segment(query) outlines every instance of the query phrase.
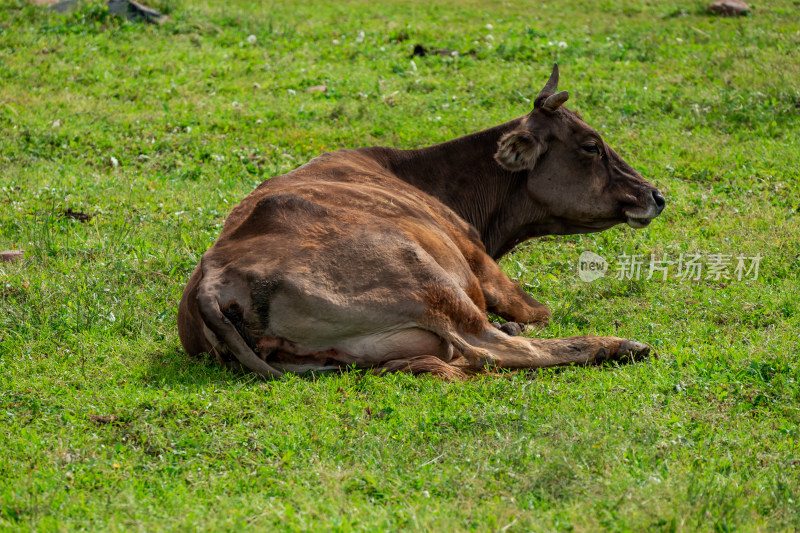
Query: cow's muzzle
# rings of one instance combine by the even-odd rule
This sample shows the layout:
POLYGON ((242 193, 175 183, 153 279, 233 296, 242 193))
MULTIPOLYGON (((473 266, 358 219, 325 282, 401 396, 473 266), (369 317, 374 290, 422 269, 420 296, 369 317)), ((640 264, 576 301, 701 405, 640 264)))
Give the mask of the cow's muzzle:
POLYGON ((664 210, 666 203, 665 199, 658 190, 653 190, 648 202, 648 206, 644 209, 633 209, 625 211, 626 221, 629 226, 635 229, 640 229, 649 225, 652 220, 656 217, 664 210))

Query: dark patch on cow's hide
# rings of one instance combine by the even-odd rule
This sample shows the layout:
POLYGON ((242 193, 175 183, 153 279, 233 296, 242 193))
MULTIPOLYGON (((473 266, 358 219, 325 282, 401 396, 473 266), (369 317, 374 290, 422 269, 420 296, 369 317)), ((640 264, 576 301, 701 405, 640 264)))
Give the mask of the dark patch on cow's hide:
POLYGON ((401 251, 405 263, 413 267, 415 267, 423 262, 422 261, 416 249, 411 247, 404 247, 401 251))
POLYGON ((259 317, 261 331, 266 331, 269 326, 271 305, 271 301, 275 293, 281 284, 280 280, 276 278, 270 279, 259 279, 251 281, 251 293, 254 307, 259 317))

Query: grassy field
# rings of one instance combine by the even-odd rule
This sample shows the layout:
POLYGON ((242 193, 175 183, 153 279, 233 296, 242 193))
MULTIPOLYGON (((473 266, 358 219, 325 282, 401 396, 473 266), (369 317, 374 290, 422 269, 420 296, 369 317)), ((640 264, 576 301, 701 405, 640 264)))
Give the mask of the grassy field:
POLYGON ((796 531, 800 526, 800 8, 794 1, 759 1, 749 17, 728 20, 704 14, 704 2, 399 2, 281 3, 160 1, 170 19, 158 27, 110 19, 101 3, 88 3, 65 17, 21 1, 0 0, 0 250, 25 249, 24 262, 0 265, 0 530, 237 530, 247 526, 260 530, 693 531, 796 531), (653 346, 660 357, 630 366, 516 373, 450 384, 431 377, 343 375, 290 377, 273 383, 231 373, 182 353, 176 331, 176 306, 191 270, 216 237, 230 208, 260 183, 325 151, 369 145, 421 147, 495 125, 527 112, 556 60, 569 103, 668 198, 667 211, 645 231, 619 227, 597 235, 547 238, 526 243, 501 261, 505 270, 553 310, 553 322, 540 335, 608 334, 633 338, 653 346), (728 278, 679 279, 677 266, 648 280, 649 259, 695 254, 706 269, 720 257, 729 261, 728 278), (580 281, 575 266, 581 251, 593 251, 610 261, 608 276, 589 284, 580 281), (616 279, 627 255, 645 262, 641 279, 616 279), (458 57, 410 57, 415 44, 461 51, 458 57), (758 274, 734 275, 739 255, 750 265, 761 256, 758 274), (67 209, 92 216, 86 223, 63 215, 67 209), (326 84, 327 92, 305 91, 326 84))

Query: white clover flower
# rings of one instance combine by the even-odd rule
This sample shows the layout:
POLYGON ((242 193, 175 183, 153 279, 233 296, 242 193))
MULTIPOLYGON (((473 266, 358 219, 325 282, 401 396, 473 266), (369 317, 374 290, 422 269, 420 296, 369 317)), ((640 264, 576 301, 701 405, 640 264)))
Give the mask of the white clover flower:
POLYGON ((340 43, 340 41, 336 39, 333 39, 332 42, 333 45, 339 45, 340 43))
POLYGON ((489 23, 487 23, 485 27, 486 29, 491 31, 493 29, 493 25, 489 23))
POLYGON ((493 35, 489 34, 488 33, 485 37, 486 40, 489 41, 493 41, 494 39, 493 35))
POLYGON ((257 41, 257 37, 254 35, 252 34, 248 36, 246 40, 249 44, 255 44, 257 41))
POLYGON ((365 32, 363 31, 359 31, 357 36, 356 39, 356 43, 363 43, 365 38, 365 32))
POLYGON ((562 41, 561 40, 558 44, 558 47, 561 49, 566 49, 568 45, 567 44, 566 42, 562 41))

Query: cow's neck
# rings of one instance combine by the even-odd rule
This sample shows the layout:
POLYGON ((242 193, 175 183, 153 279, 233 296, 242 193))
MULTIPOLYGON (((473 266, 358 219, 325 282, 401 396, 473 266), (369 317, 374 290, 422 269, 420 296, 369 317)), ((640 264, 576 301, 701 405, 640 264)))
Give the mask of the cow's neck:
POLYGON ((489 255, 496 259, 503 255, 520 242, 532 236, 531 231, 530 217, 536 209, 532 206, 525 189, 525 174, 510 172, 501 168, 494 159, 500 136, 520 126, 521 118, 496 127, 430 147, 414 150, 371 149, 386 167, 403 180, 437 198, 477 229, 489 255))

